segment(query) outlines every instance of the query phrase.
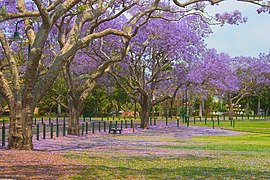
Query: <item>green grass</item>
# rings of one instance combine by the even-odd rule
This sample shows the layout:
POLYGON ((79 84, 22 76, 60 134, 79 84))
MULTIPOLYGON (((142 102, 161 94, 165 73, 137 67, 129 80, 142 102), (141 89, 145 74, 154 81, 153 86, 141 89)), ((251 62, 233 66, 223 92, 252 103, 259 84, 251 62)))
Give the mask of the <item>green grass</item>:
MULTIPOLYGON (((238 131, 248 132, 257 133, 265 133, 270 134, 270 120, 268 119, 266 120, 235 120, 235 127, 231 126, 231 122, 228 120, 225 121, 221 120, 220 121, 220 125, 218 126, 218 123, 216 119, 215 121, 215 127, 222 127, 220 128, 226 129, 238 131)), ((195 126, 194 125, 198 126, 207 126, 212 127, 213 125, 211 121, 209 119, 206 124, 207 125, 205 125, 204 121, 202 122, 196 122, 196 124, 193 123, 193 121, 191 122, 190 123, 191 126, 195 126)))
MULTIPOLYGON (((151 135, 136 135, 132 134, 111 136, 100 139, 95 141, 107 141, 106 145, 99 148, 85 149, 82 151, 69 151, 65 153, 66 157, 79 160, 86 167, 78 174, 71 179, 270 179, 270 136, 268 133, 270 125, 269 121, 250 121, 240 122, 240 120, 234 130, 246 132, 238 136, 197 136, 190 139, 180 139, 173 136, 173 134, 151 135), (122 145, 122 148, 117 147, 122 145)), ((231 128, 229 122, 225 121, 228 125, 221 123, 221 126, 225 128, 231 128)), ((202 124, 196 123, 196 125, 204 125, 202 124)))
POLYGON ((256 135, 248 134, 250 135, 236 136, 230 136, 232 137, 226 136, 212 136, 214 137, 209 136, 195 137, 188 143, 174 146, 159 146, 162 148, 173 148, 180 149, 193 150, 191 149, 198 150, 204 150, 211 151, 215 150, 220 151, 235 152, 240 152, 248 154, 255 154, 253 153, 270 155, 270 135, 267 135, 269 136, 254 134, 256 135))

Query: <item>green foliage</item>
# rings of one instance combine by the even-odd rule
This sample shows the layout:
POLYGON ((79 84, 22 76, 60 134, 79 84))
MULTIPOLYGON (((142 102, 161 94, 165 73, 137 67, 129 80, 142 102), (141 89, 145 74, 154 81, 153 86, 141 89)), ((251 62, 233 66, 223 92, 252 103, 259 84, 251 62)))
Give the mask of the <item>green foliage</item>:
POLYGON ((77 7, 77 11, 81 13, 81 12, 85 11, 86 7, 86 5, 84 4, 82 4, 77 7))
POLYGON ((221 105, 219 101, 218 102, 214 101, 214 97, 212 96, 208 96, 207 100, 205 101, 206 113, 209 114, 214 111, 218 111, 220 109, 221 105))
POLYGON ((113 111, 124 110, 126 110, 121 108, 124 105, 128 105, 126 106, 130 107, 130 100, 126 93, 119 87, 117 85, 114 89, 114 90, 111 95, 107 93, 104 87, 98 86, 93 90, 93 91, 91 95, 87 98, 85 103, 84 106, 84 113, 91 113, 96 114, 105 113, 109 113, 113 111), (116 104, 116 107, 113 105, 116 104), (117 108, 119 107, 120 109, 117 108))
POLYGON ((118 86, 116 86, 114 91, 112 95, 111 94, 111 98, 121 103, 122 104, 127 103, 125 102, 129 101, 128 95, 118 86))
POLYGON ((93 113, 97 114, 102 113, 107 113, 108 110, 110 110, 110 104, 109 97, 105 89, 99 86, 97 86, 93 91, 89 97, 88 96, 85 102, 83 112, 86 113, 93 113))
POLYGON ((57 107, 58 103, 57 101, 61 102, 63 104, 67 105, 67 90, 65 82, 65 80, 63 77, 59 77, 55 82, 52 87, 50 91, 46 94, 38 105, 37 107, 39 108, 40 115, 51 114, 52 112, 57 113, 57 107))
POLYGON ((6 8, 7 7, 3 6, 1 8, 1 14, 7 14, 6 8))

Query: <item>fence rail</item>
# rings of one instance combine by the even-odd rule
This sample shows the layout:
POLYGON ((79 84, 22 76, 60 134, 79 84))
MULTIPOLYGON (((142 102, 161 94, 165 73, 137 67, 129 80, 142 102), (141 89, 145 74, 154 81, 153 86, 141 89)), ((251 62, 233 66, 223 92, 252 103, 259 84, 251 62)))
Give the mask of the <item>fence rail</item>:
MULTIPOLYGON (((201 117, 198 116, 190 117, 182 115, 180 116, 169 117, 167 116, 163 117, 151 116, 149 119, 149 126, 157 125, 157 122, 164 122, 167 127, 169 122, 175 122, 177 127, 180 126, 180 123, 189 127, 191 123, 196 124, 196 122, 204 122, 205 126, 209 121, 212 123, 212 127, 215 128, 215 124, 220 125, 220 121, 229 121, 231 126, 235 127, 235 120, 262 120, 268 118, 265 116, 246 116, 242 115, 238 116, 238 115, 234 116, 233 119, 229 120, 229 117, 225 115, 219 116, 219 115, 208 117, 207 116, 201 117)), ((111 124, 115 124, 117 126, 122 129, 129 128, 134 128, 134 123, 138 123, 139 117, 135 118, 129 118, 123 117, 125 118, 112 119, 101 117, 103 118, 96 118, 88 117, 84 117, 80 118, 80 122, 79 131, 80 135, 86 135, 92 133, 108 132, 108 130, 111 124)), ((62 136, 66 136, 68 127, 68 123, 66 117, 60 118, 54 118, 48 117, 50 118, 34 118, 32 127, 33 129, 33 137, 37 140, 52 138, 62 136)), ((9 130, 9 121, 5 120, 0 120, 1 142, 3 147, 6 146, 7 138, 9 130)))

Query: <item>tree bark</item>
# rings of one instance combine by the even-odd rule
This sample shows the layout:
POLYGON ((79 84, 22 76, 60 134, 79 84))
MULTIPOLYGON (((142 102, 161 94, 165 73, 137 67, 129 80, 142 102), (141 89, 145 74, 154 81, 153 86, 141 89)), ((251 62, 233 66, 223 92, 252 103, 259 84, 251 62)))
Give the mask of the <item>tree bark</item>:
POLYGON ((232 120, 233 118, 233 107, 232 100, 229 96, 228 100, 228 104, 229 112, 228 110, 229 116, 229 120, 232 120))
POLYGON ((57 112, 58 116, 61 116, 62 112, 61 104, 59 103, 57 106, 57 112))
POLYGON ((248 100, 247 99, 246 108, 246 115, 249 115, 250 113, 250 109, 248 100))
POLYGON ((144 129, 148 128, 149 114, 149 109, 150 105, 148 101, 148 98, 147 97, 143 97, 143 98, 140 104, 142 109, 141 112, 141 119, 140 128, 144 129))
POLYGON ((200 100, 199 112, 199 116, 202 117, 203 115, 203 110, 204 102, 202 98, 200 100))
POLYGON ((79 136, 79 121, 80 115, 82 108, 79 107, 81 107, 78 103, 71 99, 70 98, 69 105, 69 110, 68 127, 68 134, 70 135, 74 135, 79 136))
POLYGON ((261 103, 261 99, 258 95, 258 99, 257 110, 257 116, 260 116, 260 111, 261 107, 260 109, 261 103))
POLYGON ((4 112, 3 103, 3 99, 1 95, 0 96, 0 117, 2 117, 2 115, 4 112))
POLYGON ((10 109, 10 120, 11 118, 10 124, 8 145, 8 149, 27 150, 33 150, 33 145, 32 141, 33 135, 32 130, 33 110, 35 108, 32 108, 28 105, 22 106, 22 103, 23 102, 19 101, 14 103, 10 109))

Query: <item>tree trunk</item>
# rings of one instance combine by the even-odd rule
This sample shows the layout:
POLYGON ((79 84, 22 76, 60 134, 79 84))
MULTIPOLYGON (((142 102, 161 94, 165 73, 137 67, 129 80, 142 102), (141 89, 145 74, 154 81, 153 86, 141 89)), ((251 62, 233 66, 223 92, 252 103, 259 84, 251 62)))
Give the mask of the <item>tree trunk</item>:
POLYGON ((204 105, 203 104, 204 102, 202 98, 200 100, 199 112, 199 116, 202 117, 203 115, 203 107, 204 105))
POLYGON ((268 106, 265 112, 265 116, 268 116, 269 112, 269 108, 268 106))
POLYGON ((148 127, 149 113, 149 109, 147 104, 140 105, 142 106, 141 116, 141 120, 140 127, 144 129, 146 129, 148 127))
POLYGON ((61 104, 59 103, 57 107, 57 112, 58 116, 61 116, 62 112, 61 104))
POLYGON ((260 104, 261 100, 261 99, 258 95, 258 99, 257 110, 257 116, 260 116, 260 111, 261 107, 260 109, 261 103, 260 104))
POLYGON ((119 117, 120 115, 121 108, 121 104, 118 100, 117 102, 117 109, 116 116, 119 117))
POLYGON ((69 123, 68 128, 68 134, 70 135, 74 135, 79 136, 79 121, 81 110, 80 106, 77 104, 79 103, 77 103, 72 100, 70 100, 69 105, 69 112, 68 125, 69 123))
POLYGON ((24 107, 22 107, 22 102, 15 102, 13 106, 11 107, 10 108, 10 117, 11 117, 9 133, 8 140, 8 149, 27 150, 33 150, 33 145, 32 141, 33 135, 32 129, 33 111, 34 108, 32 108, 28 105, 24 107))
POLYGON ((164 113, 164 106, 162 102, 161 104, 161 108, 159 112, 159 117, 162 117, 164 113))
POLYGON ((177 110, 177 116, 179 116, 181 111, 181 109, 178 105, 177 110))
POLYGON ((144 97, 146 98, 143 98, 142 103, 140 104, 142 109, 141 112, 141 121, 140 126, 143 130, 144 129, 148 128, 149 116, 149 110, 150 104, 149 106, 148 98, 144 97))
POLYGON ((233 118, 233 106, 231 98, 229 96, 228 100, 228 104, 229 112, 228 110, 229 116, 229 120, 232 120, 233 118))
POLYGON ((0 118, 4 112, 3 103, 3 99, 1 95, 0 96, 0 118))
POLYGON ((246 115, 249 115, 250 114, 250 110, 249 103, 247 100, 246 107, 246 115))

